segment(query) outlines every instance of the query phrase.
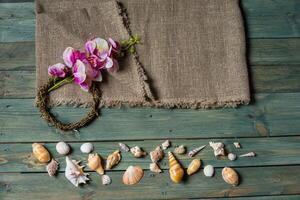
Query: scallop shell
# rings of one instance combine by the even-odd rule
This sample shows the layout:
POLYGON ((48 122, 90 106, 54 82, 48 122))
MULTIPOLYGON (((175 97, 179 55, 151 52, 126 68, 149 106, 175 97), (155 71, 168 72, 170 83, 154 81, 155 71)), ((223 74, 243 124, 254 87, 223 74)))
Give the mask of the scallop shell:
POLYGON ((74 186, 78 187, 78 185, 82 183, 85 184, 87 183, 85 182, 89 180, 88 176, 87 178, 88 173, 84 173, 83 168, 85 166, 81 166, 79 165, 80 161, 71 160, 67 155, 66 159, 66 163, 65 176, 74 186))
POLYGON ((251 152, 238 156, 241 157, 254 157, 257 155, 253 152, 251 152))
POLYGON ((63 155, 67 155, 70 151, 70 146, 66 143, 62 141, 60 143, 59 141, 56 145, 56 150, 59 154, 63 155))
POLYGON ((202 145, 204 146, 201 146, 190 151, 189 150, 188 156, 191 157, 195 156, 196 154, 206 147, 206 145, 202 145))
POLYGON ((143 169, 141 167, 137 166, 129 166, 126 170, 123 176, 123 183, 126 185, 133 185, 139 182, 142 178, 144 174, 143 169))
POLYGON ((111 184, 111 178, 107 175, 103 175, 102 178, 102 183, 103 185, 107 185, 111 184))
POLYGON ((94 144, 88 143, 83 143, 80 148, 81 152, 84 153, 88 154, 88 153, 92 152, 94 148, 93 145, 94 144))
POLYGON ((186 147, 183 145, 181 145, 179 146, 174 149, 174 153, 177 154, 184 154, 186 151, 186 147))
POLYGON ((235 155, 237 154, 229 153, 227 156, 229 160, 233 161, 236 160, 237 156, 235 155))
POLYGON ((88 160, 88 164, 87 164, 89 168, 97 172, 98 174, 103 175, 104 173, 104 169, 103 169, 101 157, 100 158, 99 154, 95 153, 96 154, 89 154, 88 160))
POLYGON ((142 150, 139 146, 134 146, 136 147, 133 147, 130 149, 131 153, 135 156, 133 157, 139 158, 145 156, 147 153, 142 150))
POLYGON ((214 167, 211 165, 206 165, 203 170, 204 175, 208 177, 212 177, 214 174, 214 167))
POLYGON ((130 149, 127 144, 121 143, 119 143, 120 150, 121 150, 125 152, 129 152, 130 150, 130 149))
POLYGON ((165 150, 169 147, 170 147, 171 144, 169 140, 167 140, 163 142, 162 145, 162 149, 165 150))
POLYGON ((157 173, 161 173, 162 171, 157 163, 150 163, 149 167, 150 171, 157 173))
POLYGON ((199 159, 194 159, 189 165, 187 170, 187 174, 190 175, 191 175, 197 172, 200 168, 201 164, 201 160, 199 159))
POLYGON ((169 160, 169 172, 171 180, 175 183, 178 183, 182 181, 184 175, 184 171, 180 164, 179 163, 171 152, 168 152, 169 160))
POLYGON ((156 163, 161 160, 164 156, 164 152, 162 150, 160 146, 157 146, 155 150, 150 152, 150 157, 152 161, 152 162, 156 163))
POLYGON ((236 186, 239 184, 239 176, 237 172, 233 169, 228 167, 224 167, 226 168, 223 168, 222 172, 222 176, 225 182, 231 185, 236 186))
POLYGON ((55 160, 53 158, 50 163, 46 166, 46 169, 49 175, 49 176, 53 177, 51 176, 55 176, 56 172, 57 172, 59 163, 55 160))
POLYGON ((111 169, 111 168, 119 163, 121 159, 120 151, 118 150, 116 150, 116 151, 109 155, 106 162, 106 169, 111 169))
POLYGON ((213 142, 209 142, 209 145, 213 148, 214 152, 214 155, 217 156, 223 156, 225 155, 224 144, 220 142, 215 142, 217 143, 213 142))
POLYGON ((33 143, 32 146, 32 150, 34 155, 38 160, 38 161, 42 163, 46 163, 50 161, 51 157, 49 151, 41 144, 37 143, 33 143))
POLYGON ((238 149, 241 148, 241 146, 239 142, 235 142, 233 143, 235 147, 236 148, 238 149))

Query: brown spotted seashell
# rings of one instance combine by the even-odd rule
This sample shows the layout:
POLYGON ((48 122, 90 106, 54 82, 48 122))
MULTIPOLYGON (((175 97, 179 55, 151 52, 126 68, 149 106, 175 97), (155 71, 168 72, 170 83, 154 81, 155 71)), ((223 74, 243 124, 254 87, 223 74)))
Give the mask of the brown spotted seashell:
POLYGON ((49 152, 43 145, 38 143, 34 143, 33 145, 32 143, 32 150, 34 155, 38 160, 38 161, 42 163, 46 163, 49 162, 51 157, 49 152))
POLYGON ((111 168, 119 163, 121 159, 120 151, 118 150, 116 150, 116 151, 112 153, 112 154, 108 156, 106 163, 106 169, 111 169, 111 168))
POLYGON ((179 163, 171 152, 168 153, 169 159, 169 172, 171 180, 175 183, 178 183, 182 181, 184 175, 184 171, 180 164, 179 163))
POLYGON ((139 182, 142 178, 144 174, 143 169, 141 167, 137 166, 129 166, 126 170, 123 176, 123 183, 126 185, 133 185, 139 182))
POLYGON ((200 168, 201 164, 201 160, 199 159, 194 159, 189 165, 187 170, 187 174, 190 175, 191 175, 197 172, 200 168))
POLYGON ((164 152, 162 150, 160 146, 157 146, 155 150, 150 152, 150 157, 152 161, 152 162, 156 163, 161 160, 164 156, 164 152))
POLYGON ((233 169, 228 167, 224 167, 226 168, 223 168, 222 172, 222 176, 225 182, 231 185, 236 186, 239 184, 239 176, 237 172, 233 169))
POLYGON ((46 169, 50 177, 51 176, 55 176, 56 172, 57 172, 59 163, 55 160, 53 158, 50 163, 46 166, 46 169))

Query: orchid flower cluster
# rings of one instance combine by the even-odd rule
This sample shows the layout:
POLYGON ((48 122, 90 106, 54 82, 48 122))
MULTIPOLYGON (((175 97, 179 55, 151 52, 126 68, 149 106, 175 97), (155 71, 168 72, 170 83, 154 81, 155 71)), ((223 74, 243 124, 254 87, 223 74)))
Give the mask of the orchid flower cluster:
POLYGON ((107 40, 98 37, 87 41, 85 44, 85 51, 76 50, 71 47, 67 47, 63 53, 63 57, 64 63, 58 63, 54 65, 48 67, 48 75, 56 80, 61 80, 48 90, 49 92, 67 83, 73 82, 79 85, 84 91, 88 91, 91 86, 93 81, 102 82, 102 74, 104 70, 106 70, 111 73, 118 71, 119 65, 117 59, 120 55, 121 56, 124 50, 133 53, 134 48, 133 45, 139 42, 139 38, 137 36, 133 36, 128 40, 122 42, 121 44, 111 38, 107 40))

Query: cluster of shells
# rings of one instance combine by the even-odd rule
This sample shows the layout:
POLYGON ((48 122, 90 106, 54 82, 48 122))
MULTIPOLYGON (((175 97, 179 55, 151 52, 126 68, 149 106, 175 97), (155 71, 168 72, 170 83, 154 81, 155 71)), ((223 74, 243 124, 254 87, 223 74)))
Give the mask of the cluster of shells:
MULTIPOLYGON (((109 155, 105 159, 97 153, 91 153, 94 149, 93 144, 89 143, 85 143, 80 146, 80 151, 85 154, 88 154, 87 159, 87 165, 91 171, 92 170, 98 173, 101 177, 103 185, 109 185, 112 181, 110 177, 104 172, 113 168, 121 162, 121 152, 126 153, 131 153, 133 157, 138 158, 146 157, 147 153, 141 147, 137 146, 130 147, 124 143, 119 143, 119 150, 116 150, 109 155), (105 165, 103 164, 106 159, 105 165)), ((186 173, 189 177, 200 170, 202 163, 200 159, 193 157, 195 156, 206 147, 206 145, 200 146, 187 152, 185 145, 179 145, 174 148, 173 152, 168 151, 169 171, 170 179, 175 183, 181 183, 186 173), (192 159, 186 170, 184 169, 175 155, 186 155, 192 159)), ((63 142, 56 143, 56 151, 61 155, 66 157, 66 162, 65 177, 76 187, 80 184, 84 184, 91 179, 87 178, 89 174, 84 172, 84 166, 79 165, 80 161, 72 160, 68 154, 70 154, 71 148, 67 143, 63 142)), ((39 143, 33 143, 32 148, 33 154, 39 162, 47 164, 46 167, 49 176, 55 176, 59 167, 58 161, 53 158, 50 153, 44 145, 39 143)), ((149 153, 151 162, 149 166, 150 171, 157 173, 162 173, 159 162, 163 159, 165 155, 164 151, 171 147, 171 142, 168 140, 157 146, 149 153)), ((209 145, 213 150, 215 158, 220 156, 224 157, 226 156, 229 160, 233 161, 238 158, 247 157, 253 157, 257 155, 253 152, 249 152, 238 156, 234 153, 225 151, 223 142, 209 142, 209 145)), ((139 166, 129 166, 124 173, 122 180, 125 185, 133 185, 137 183, 142 179, 144 174, 143 169, 139 166)), ((229 167, 224 167, 222 171, 222 176, 225 182, 236 187, 239 183, 239 176, 237 171, 229 167)), ((213 177, 215 173, 214 167, 211 165, 206 165, 203 169, 204 176, 213 177)), ((240 149, 241 147, 240 143, 234 142, 233 144, 236 149, 240 149)))

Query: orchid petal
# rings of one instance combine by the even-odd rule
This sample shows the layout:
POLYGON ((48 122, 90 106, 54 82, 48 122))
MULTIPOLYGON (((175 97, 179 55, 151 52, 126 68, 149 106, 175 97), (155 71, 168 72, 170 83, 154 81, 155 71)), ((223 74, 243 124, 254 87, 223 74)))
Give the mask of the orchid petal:
POLYGON ((112 59, 109 57, 106 58, 105 68, 110 69, 108 68, 112 68, 114 63, 112 59))
POLYGON ((115 59, 113 59, 113 67, 112 67, 108 69, 107 68, 108 72, 113 73, 117 72, 119 69, 119 65, 117 60, 115 59))
POLYGON ((96 47, 99 53, 102 53, 103 51, 107 51, 109 50, 109 46, 107 41, 101 38, 96 38, 93 40, 96 44, 96 47))
POLYGON ((94 40, 90 40, 85 43, 85 48, 86 50, 89 54, 93 54, 96 48, 96 42, 94 40))
POLYGON ((85 82, 79 84, 82 90, 83 90, 87 92, 89 91, 89 85, 85 82))
POLYGON ((67 66, 67 67, 71 68, 74 64, 75 60, 74 62, 73 56, 74 50, 72 47, 67 47, 63 53, 63 59, 65 63, 67 66))
POLYGON ((66 75, 66 67, 65 65, 61 63, 58 63, 54 65, 49 67, 48 69, 48 73, 50 76, 64 78, 66 75))
POLYGON ((73 68, 74 81, 78 84, 79 84, 83 83, 86 79, 87 78, 86 73, 86 67, 84 63, 82 61, 78 60, 77 60, 73 68))

